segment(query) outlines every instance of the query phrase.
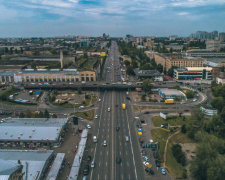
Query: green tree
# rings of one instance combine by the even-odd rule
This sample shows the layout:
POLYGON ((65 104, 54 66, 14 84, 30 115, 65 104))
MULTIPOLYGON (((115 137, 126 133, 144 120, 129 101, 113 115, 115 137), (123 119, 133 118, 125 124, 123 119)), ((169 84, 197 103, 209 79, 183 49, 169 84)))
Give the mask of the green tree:
POLYGON ((212 99, 211 105, 215 108, 220 112, 221 112, 224 106, 224 101, 223 97, 215 97, 214 99, 213 97, 213 101, 212 99))
POLYGON ((172 147, 172 153, 178 163, 179 163, 183 166, 185 166, 186 162, 186 158, 185 154, 182 150, 182 148, 180 144, 173 144, 172 147))
POLYGON ((82 88, 80 87, 78 87, 78 94, 82 94, 82 88))
POLYGON ((163 71, 163 66, 160 64, 157 65, 157 69, 161 74, 163 71))
POLYGON ((125 60, 124 63, 127 67, 128 66, 130 65, 130 62, 127 60, 125 60))
POLYGON ((28 110, 30 109, 26 110, 25 115, 26 118, 31 118, 32 116, 32 114, 30 110, 28 110))
POLYGON ((47 118, 51 117, 50 116, 49 113, 47 109, 45 109, 44 113, 44 117, 47 118))
POLYGON ((129 67, 128 65, 126 71, 127 75, 131 75, 134 76, 135 74, 132 66, 129 65, 129 67))
POLYGON ((152 80, 150 79, 145 79, 143 82, 142 87, 145 92, 151 93, 152 87, 153 89, 152 80))
POLYGON ((195 93, 193 92, 195 91, 187 90, 186 93, 187 100, 188 99, 194 98, 195 93))
POLYGON ((20 112, 19 117, 20 118, 25 118, 25 114, 22 112, 20 112))

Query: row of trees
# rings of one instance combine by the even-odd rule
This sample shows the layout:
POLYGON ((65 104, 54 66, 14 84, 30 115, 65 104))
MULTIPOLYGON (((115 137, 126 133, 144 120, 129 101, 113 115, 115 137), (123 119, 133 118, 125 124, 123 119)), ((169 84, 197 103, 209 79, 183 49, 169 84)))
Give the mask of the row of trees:
MULTIPOLYGON (((50 115, 47 109, 46 108, 44 112, 41 111, 37 112, 32 112, 29 110, 28 109, 25 113, 21 112, 19 115, 19 118, 50 118, 50 115)), ((56 118, 57 118, 57 115, 56 114, 52 114, 54 115, 51 117, 56 118)))

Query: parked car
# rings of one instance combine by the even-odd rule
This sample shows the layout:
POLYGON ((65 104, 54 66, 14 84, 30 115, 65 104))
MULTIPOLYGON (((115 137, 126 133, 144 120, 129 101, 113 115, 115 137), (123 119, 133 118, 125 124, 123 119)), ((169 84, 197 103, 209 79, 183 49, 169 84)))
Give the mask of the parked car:
POLYGON ((105 139, 103 142, 103 146, 107 146, 107 143, 105 139))
POLYGON ((86 165, 84 168, 83 173, 84 175, 88 175, 89 173, 89 165, 86 165))
POLYGON ((166 174, 166 170, 162 167, 160 167, 161 171, 161 172, 164 176, 166 174))
POLYGON ((88 156, 87 159, 88 162, 92 161, 91 160, 91 156, 88 156))
POLYGON ((118 125, 116 128, 116 131, 119 131, 120 129, 120 127, 118 125))
POLYGON ((88 123, 87 125, 87 128, 90 129, 91 129, 91 127, 88 123))
POLYGON ((155 160, 156 167, 160 167, 160 162, 157 160, 155 160))

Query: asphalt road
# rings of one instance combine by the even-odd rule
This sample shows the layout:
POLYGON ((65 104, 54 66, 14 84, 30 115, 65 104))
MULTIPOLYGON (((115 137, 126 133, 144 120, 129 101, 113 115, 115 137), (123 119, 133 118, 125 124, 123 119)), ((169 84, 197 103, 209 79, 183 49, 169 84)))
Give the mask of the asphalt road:
MULTIPOLYGON (((144 180, 144 171, 140 157, 139 145, 137 139, 136 132, 134 128, 132 110, 130 105, 126 99, 126 93, 117 91, 105 91, 100 94, 101 102, 98 109, 96 113, 99 115, 99 118, 95 120, 95 126, 92 130, 92 134, 97 136, 98 142, 93 144, 93 151, 94 156, 93 158, 96 164, 96 167, 92 169, 89 178, 92 180, 144 180), (122 110, 122 103, 126 103, 126 110, 122 110), (130 141, 126 142, 125 136, 129 136, 129 140, 130 141), (117 158, 121 159, 120 163, 115 162, 117 158), (107 143, 107 146, 103 146, 104 139, 107 143), (116 127, 120 127, 117 132, 116 127), (111 108, 109 113, 108 108, 111 108)), ((118 50, 117 46, 113 41, 110 52, 105 65, 105 70, 103 73, 103 79, 107 82, 115 82, 120 80, 120 66, 118 50)))

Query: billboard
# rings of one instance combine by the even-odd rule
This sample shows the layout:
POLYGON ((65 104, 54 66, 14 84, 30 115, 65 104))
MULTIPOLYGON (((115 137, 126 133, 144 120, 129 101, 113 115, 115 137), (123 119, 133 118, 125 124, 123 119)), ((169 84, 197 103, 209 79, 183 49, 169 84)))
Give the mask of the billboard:
POLYGON ((160 117, 164 119, 166 119, 166 115, 160 112, 160 117))

